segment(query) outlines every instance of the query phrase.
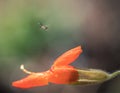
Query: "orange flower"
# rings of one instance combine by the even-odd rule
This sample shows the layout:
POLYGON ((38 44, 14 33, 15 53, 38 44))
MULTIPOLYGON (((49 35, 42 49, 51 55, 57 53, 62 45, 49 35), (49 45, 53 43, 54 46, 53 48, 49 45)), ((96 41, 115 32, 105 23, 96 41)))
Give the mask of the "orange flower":
POLYGON ((33 87, 42 86, 48 85, 49 82, 57 84, 68 84, 85 85, 96 84, 101 83, 105 81, 109 80, 117 76, 118 75, 120 75, 120 70, 116 71, 111 74, 108 73, 104 71, 96 69, 77 69, 70 65, 70 63, 71 63, 76 60, 78 56, 82 53, 82 50, 80 46, 77 47, 72 49, 66 52, 58 58, 56 59, 54 63, 48 71, 38 73, 27 71, 29 70, 24 69, 24 65, 21 65, 21 69, 26 73, 29 74, 28 76, 20 80, 14 82, 11 84, 15 87, 22 88, 29 88, 33 87))
POLYGON ((69 65, 71 63, 76 60, 78 56, 82 53, 82 50, 80 46, 77 47, 72 49, 66 52, 58 58, 56 59, 54 63, 51 67, 50 70, 43 72, 38 73, 32 72, 26 70, 22 64, 21 67, 21 68, 25 73, 30 74, 28 76, 20 80, 14 82, 11 84, 15 87, 22 88, 29 88, 33 87, 40 86, 48 85, 49 82, 57 84, 71 84, 78 81, 79 77, 79 72, 78 74, 77 68, 76 70, 73 66, 69 65))

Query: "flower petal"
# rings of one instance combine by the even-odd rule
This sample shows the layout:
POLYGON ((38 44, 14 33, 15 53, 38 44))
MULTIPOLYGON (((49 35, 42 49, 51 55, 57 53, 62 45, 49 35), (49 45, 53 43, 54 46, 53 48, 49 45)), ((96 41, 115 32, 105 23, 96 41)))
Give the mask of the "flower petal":
POLYGON ((14 82, 13 81, 12 86, 20 88, 29 88, 33 87, 40 86, 48 85, 48 72, 43 72, 45 73, 37 73, 31 74, 25 78, 22 79, 14 82))
POLYGON ((51 82, 57 84, 69 84, 77 81, 79 77, 78 71, 72 67, 66 66, 62 66, 64 67, 55 67, 52 71, 53 75, 52 73, 49 78, 49 82, 51 82))
POLYGON ((74 48, 70 50, 69 50, 56 59, 53 65, 54 66, 60 66, 67 65, 71 63, 77 59, 78 57, 82 52, 81 46, 79 46, 74 48))

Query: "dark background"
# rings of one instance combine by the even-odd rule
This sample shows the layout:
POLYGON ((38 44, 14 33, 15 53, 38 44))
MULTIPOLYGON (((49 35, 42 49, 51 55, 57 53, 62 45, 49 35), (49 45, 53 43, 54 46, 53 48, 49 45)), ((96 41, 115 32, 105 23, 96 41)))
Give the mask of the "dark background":
POLYGON ((22 72, 19 68, 20 65, 24 63, 25 67, 31 71, 40 72, 49 69, 55 59, 64 52, 81 44, 83 51, 82 55, 77 59, 73 65, 78 68, 88 68, 101 69, 111 73, 115 71, 120 69, 120 25, 120 0, 33 0, 0 0, 0 93, 120 93, 120 75, 113 79, 104 83, 97 85, 85 86, 81 86, 59 85, 51 84, 47 86, 39 87, 28 89, 18 89, 11 86, 11 83, 16 80, 23 78, 26 74, 22 72), (48 31, 41 30, 39 26, 39 22, 45 25, 48 25, 48 31))

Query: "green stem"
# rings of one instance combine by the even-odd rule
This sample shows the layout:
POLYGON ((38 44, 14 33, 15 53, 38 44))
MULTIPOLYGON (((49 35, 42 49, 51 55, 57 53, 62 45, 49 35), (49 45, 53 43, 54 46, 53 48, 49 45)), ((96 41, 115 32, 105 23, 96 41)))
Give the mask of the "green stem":
POLYGON ((113 78, 119 75, 120 75, 120 70, 118 71, 116 71, 111 74, 110 75, 108 79, 108 80, 113 78))

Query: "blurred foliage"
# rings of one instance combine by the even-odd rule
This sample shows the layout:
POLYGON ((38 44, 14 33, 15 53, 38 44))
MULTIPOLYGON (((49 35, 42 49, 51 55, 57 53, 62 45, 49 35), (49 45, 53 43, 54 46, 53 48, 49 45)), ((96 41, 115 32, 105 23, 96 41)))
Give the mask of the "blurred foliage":
POLYGON ((33 55, 39 53, 44 53, 43 49, 44 50, 48 49, 48 45, 49 46, 56 43, 56 45, 61 42, 63 42, 64 45, 67 41, 69 45, 70 41, 71 42, 71 33, 69 30, 74 27, 71 27, 73 18, 71 21, 72 22, 66 21, 70 19, 68 19, 64 20, 64 17, 68 15, 66 15, 60 16, 62 15, 61 12, 54 9, 54 5, 53 7, 51 7, 51 3, 47 1, 40 1, 38 0, 34 2, 32 0, 26 1, 23 0, 19 1, 12 0, 10 1, 2 1, 0 2, 4 5, 1 7, 2 14, 0 14, 0 53, 0 57, 13 57, 11 56, 19 57, 33 55), (48 26, 49 31, 42 31, 39 26, 39 22, 45 25, 49 25, 48 26), (69 33, 67 32, 68 30, 69 32, 69 33), (54 23, 54 27, 53 25, 54 23))
POLYGON ((11 4, 9 7, 5 7, 5 11, 3 13, 0 17, 1 21, 0 22, 0 54, 1 58, 3 56, 18 56, 29 55, 33 54, 39 50, 46 46, 46 42, 45 38, 46 38, 44 33, 46 32, 40 30, 38 22, 39 18, 36 18, 37 14, 37 11, 34 9, 30 9, 30 6, 22 5, 23 4, 22 2, 21 6, 15 5, 15 7, 13 7, 11 6, 15 4, 11 4))

